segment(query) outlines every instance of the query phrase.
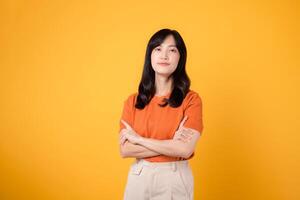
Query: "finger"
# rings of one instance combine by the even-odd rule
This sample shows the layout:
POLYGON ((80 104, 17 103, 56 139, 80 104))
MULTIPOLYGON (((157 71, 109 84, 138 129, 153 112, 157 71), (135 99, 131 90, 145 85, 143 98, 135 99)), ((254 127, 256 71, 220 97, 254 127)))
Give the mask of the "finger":
POLYGON ((193 133, 193 131, 189 128, 187 128, 183 126, 180 131, 181 131, 181 134, 192 135, 193 133))
POLYGON ((176 131, 173 137, 175 139, 180 137, 180 133, 177 131, 176 131))
POLYGON ((120 142, 120 145, 124 145, 124 144, 126 140, 126 139, 123 138, 120 142))
POLYGON ((122 136, 119 141, 119 144, 122 144, 123 138, 122 136))
POLYGON ((127 138, 124 137, 121 142, 121 145, 124 145, 127 139, 127 138))
POLYGON ((186 133, 181 133, 180 136, 184 138, 187 138, 188 136, 187 137, 186 133))
POLYGON ((119 144, 122 144, 122 138, 124 137, 120 137, 119 140, 119 144))
POLYGON ((122 119, 121 120, 121 121, 124 125, 126 128, 127 129, 132 130, 131 126, 125 121, 122 119))
POLYGON ((119 134, 121 134, 119 135, 123 134, 128 131, 127 129, 123 128, 120 132, 119 134))
POLYGON ((179 138, 178 140, 180 140, 185 143, 187 142, 187 140, 183 138, 179 138))
POLYGON ((179 126, 181 128, 187 119, 187 116, 185 116, 182 120, 179 126))
POLYGON ((191 138, 189 137, 187 137, 182 139, 186 142, 191 140, 191 138))
POLYGON ((191 138, 187 136, 186 136, 181 138, 184 139, 182 140, 189 141, 191 138))
POLYGON ((188 116, 185 116, 181 122, 179 126, 179 130, 180 129, 184 126, 183 125, 187 119, 188 116))
POLYGON ((196 129, 184 127, 184 129, 190 133, 197 133, 198 131, 196 129))
POLYGON ((180 136, 183 132, 183 130, 176 130, 174 136, 175 137, 180 137, 180 136))
POLYGON ((189 131, 184 131, 182 134, 188 138, 192 138, 194 133, 193 133, 189 131))
POLYGON ((122 134, 120 137, 119 142, 121 145, 124 138, 124 135, 122 134))
POLYGON ((180 138, 186 138, 187 136, 183 133, 181 133, 177 136, 180 138))
POLYGON ((120 141, 120 144, 123 145, 127 139, 125 134, 124 136, 123 134, 123 136, 120 141))
POLYGON ((120 139, 121 141, 122 138, 126 138, 126 133, 125 132, 121 134, 120 139))
POLYGON ((184 133, 181 133, 180 137, 185 140, 189 140, 193 137, 188 133, 182 132, 184 133))
POLYGON ((128 130, 126 129, 122 129, 119 134, 121 135, 126 131, 128 130))
POLYGON ((187 135, 193 135, 195 133, 193 131, 185 128, 183 128, 184 133, 187 135))
POLYGON ((182 140, 180 141, 186 142, 187 138, 181 135, 177 135, 179 136, 172 138, 176 140, 182 140))

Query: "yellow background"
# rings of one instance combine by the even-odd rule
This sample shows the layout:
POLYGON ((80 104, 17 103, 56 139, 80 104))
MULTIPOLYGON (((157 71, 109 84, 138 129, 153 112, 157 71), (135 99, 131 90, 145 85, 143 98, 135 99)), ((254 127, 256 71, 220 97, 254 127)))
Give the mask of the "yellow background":
POLYGON ((299 111, 299 80, 300 76, 299 35, 299 2, 290 0, 274 1, 142 1, 19 1, 5 0, 0 2, 1 49, 0 70, 0 200, 76 200, 121 199, 126 181, 128 168, 133 159, 122 159, 119 154, 118 137, 119 121, 124 101, 129 94, 136 91, 141 75, 147 42, 152 34, 162 28, 177 29, 186 42, 188 53, 187 70, 192 82, 191 88, 199 93, 203 101, 204 130, 191 164, 195 178, 195 199, 206 200, 300 200, 299 111))

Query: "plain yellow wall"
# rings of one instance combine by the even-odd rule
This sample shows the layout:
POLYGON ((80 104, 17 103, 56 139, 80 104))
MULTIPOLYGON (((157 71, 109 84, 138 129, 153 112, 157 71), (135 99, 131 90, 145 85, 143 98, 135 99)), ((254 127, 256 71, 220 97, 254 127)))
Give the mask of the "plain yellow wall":
POLYGON ((118 137, 119 123, 123 102, 128 95, 136 91, 141 75, 147 43, 152 34, 162 28, 178 29, 185 41, 188 51, 187 70, 192 82, 191 88, 202 96, 204 128, 203 135, 197 146, 195 157, 190 161, 195 178, 195 200, 299 200, 300 194, 299 101, 300 56, 299 51, 299 3, 295 1, 158 1, 33 1, 19 1, 5 0, 0 3, 1 50, 0 65, 0 200, 76 200, 121 199, 126 181, 128 168, 133 159, 122 159, 119 155, 118 137))

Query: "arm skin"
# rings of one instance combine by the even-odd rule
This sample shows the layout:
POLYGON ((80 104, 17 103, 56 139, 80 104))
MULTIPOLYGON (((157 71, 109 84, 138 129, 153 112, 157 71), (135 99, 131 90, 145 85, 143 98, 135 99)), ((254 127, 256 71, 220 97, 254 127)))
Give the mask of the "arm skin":
POLYGON ((161 154, 173 157, 181 157, 186 159, 190 157, 194 151, 198 138, 199 140, 200 134, 195 133, 192 137, 188 142, 184 142, 180 140, 172 140, 174 139, 166 140, 159 140, 148 138, 144 138, 142 137, 139 143, 139 144, 152 150, 161 153, 161 154))
POLYGON ((149 157, 159 155, 164 155, 174 157, 179 157, 186 158, 186 159, 190 157, 194 151, 197 142, 200 136, 199 132, 193 129, 187 128, 186 132, 187 131, 189 131, 192 135, 191 139, 190 140, 185 142, 186 141, 172 139, 166 140, 160 140, 148 138, 141 137, 141 138, 138 142, 138 144, 133 144, 129 142, 126 146, 127 140, 123 147, 122 146, 121 144, 121 156, 124 157, 134 157, 138 158, 149 157))
POLYGON ((156 156, 161 155, 161 154, 151 150, 145 147, 138 144, 134 144, 130 142, 128 140, 123 144, 125 145, 120 145, 120 154, 122 158, 134 157, 135 158, 143 158, 156 156))

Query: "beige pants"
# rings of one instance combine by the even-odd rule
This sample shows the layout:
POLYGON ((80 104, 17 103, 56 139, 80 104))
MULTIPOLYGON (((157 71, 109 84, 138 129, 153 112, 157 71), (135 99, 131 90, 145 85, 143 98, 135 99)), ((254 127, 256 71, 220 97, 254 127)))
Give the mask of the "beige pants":
POLYGON ((189 165, 187 160, 171 162, 150 162, 143 159, 137 159, 130 167, 127 179, 127 183, 125 189, 124 196, 124 200, 193 200, 194 190, 194 179, 192 171, 189 165))

